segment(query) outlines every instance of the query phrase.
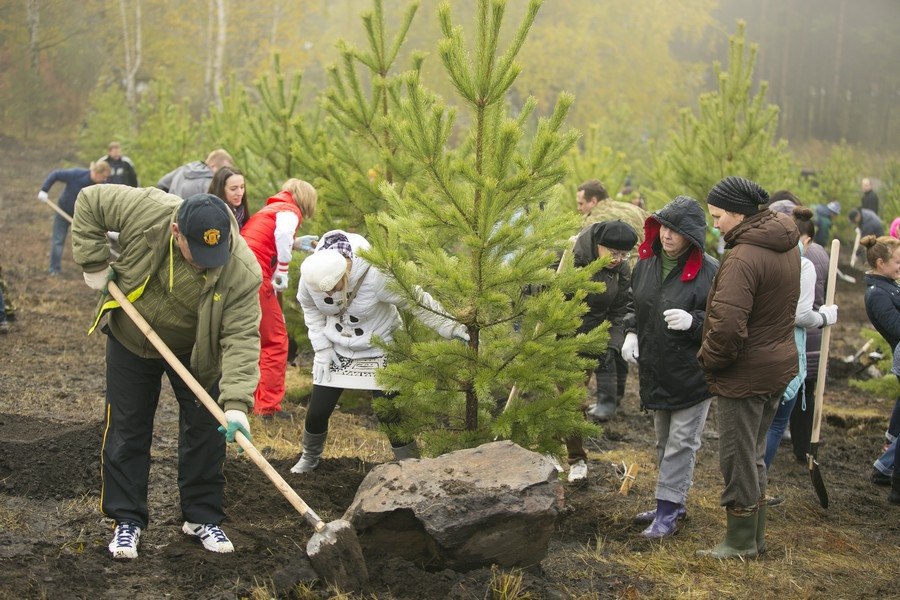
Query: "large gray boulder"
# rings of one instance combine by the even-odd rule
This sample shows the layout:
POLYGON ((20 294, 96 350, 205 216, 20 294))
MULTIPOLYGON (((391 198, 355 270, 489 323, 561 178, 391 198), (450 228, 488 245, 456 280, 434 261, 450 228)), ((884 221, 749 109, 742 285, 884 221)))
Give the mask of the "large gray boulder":
POLYGON ((545 557, 557 515, 563 506, 563 489, 552 461, 511 442, 505 441, 485 444, 476 448, 449 453, 433 459, 412 459, 384 464, 374 468, 364 479, 344 516, 357 530, 363 550, 367 553, 392 554, 429 567, 465 570, 495 564, 505 567, 536 565, 545 557))

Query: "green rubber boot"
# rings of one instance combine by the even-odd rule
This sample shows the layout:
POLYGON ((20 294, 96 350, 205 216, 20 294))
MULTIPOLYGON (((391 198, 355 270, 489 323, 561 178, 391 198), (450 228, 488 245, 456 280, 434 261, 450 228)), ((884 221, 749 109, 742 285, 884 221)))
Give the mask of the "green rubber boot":
POLYGON ((766 498, 764 496, 760 501, 757 512, 756 544, 757 550, 757 555, 761 555, 766 552, 765 531, 768 506, 766 498))
POLYGON ((738 558, 753 558, 758 554, 756 541, 758 517, 756 509, 744 514, 737 514, 730 510, 726 510, 727 524, 726 538, 723 542, 711 549, 698 551, 698 555, 721 559, 738 558))

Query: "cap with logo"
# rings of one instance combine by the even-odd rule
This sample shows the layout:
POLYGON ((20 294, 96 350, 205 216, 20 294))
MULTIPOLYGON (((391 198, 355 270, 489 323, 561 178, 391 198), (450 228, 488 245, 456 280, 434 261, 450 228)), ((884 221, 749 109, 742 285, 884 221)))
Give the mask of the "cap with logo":
POLYGON ((222 199, 210 194, 197 194, 186 199, 179 208, 176 220, 180 232, 186 239, 194 263, 204 268, 214 268, 222 266, 227 262, 230 254, 230 231, 231 219, 228 208, 222 199))

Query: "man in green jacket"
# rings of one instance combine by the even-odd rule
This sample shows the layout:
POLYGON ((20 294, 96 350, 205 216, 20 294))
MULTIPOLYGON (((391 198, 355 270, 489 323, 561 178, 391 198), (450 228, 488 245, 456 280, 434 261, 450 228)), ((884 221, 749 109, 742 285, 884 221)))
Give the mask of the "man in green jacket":
MULTIPOLYGON (((185 200, 157 189, 111 185, 87 187, 79 196, 73 224, 73 255, 89 287, 103 292, 112 278, 171 350, 224 409, 231 433, 240 428, 249 436, 247 414, 252 406, 258 375, 260 309, 257 297, 262 275, 256 259, 241 237, 235 220, 223 201, 209 194, 198 194, 185 200), (105 232, 118 230, 121 255, 112 263, 105 232)), ((101 510, 117 523, 109 549, 113 558, 136 559, 140 534, 148 524, 147 494, 153 421, 165 372, 180 406, 178 481, 185 534, 199 538, 205 548, 214 552, 232 552, 235 548, 220 527, 223 518, 225 438, 217 432, 217 422, 113 299, 103 293, 91 332, 105 313, 109 318, 101 330, 107 334, 107 385, 102 462, 101 510)))

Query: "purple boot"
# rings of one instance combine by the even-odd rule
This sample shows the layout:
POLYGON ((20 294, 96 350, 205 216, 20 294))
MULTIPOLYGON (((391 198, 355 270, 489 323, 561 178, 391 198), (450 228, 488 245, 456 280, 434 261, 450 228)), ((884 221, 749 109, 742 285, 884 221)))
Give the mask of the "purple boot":
POLYGON ((656 515, 652 522, 640 535, 652 539, 664 538, 673 535, 677 530, 677 522, 679 518, 680 512, 684 510, 684 505, 677 503, 658 499, 656 515))
MULTIPOLYGON (((655 520, 657 512, 656 507, 654 509, 639 513, 633 518, 633 523, 637 525, 644 525, 649 524, 655 520)), ((677 519, 681 520, 685 519, 687 515, 685 505, 679 505, 677 519)))

